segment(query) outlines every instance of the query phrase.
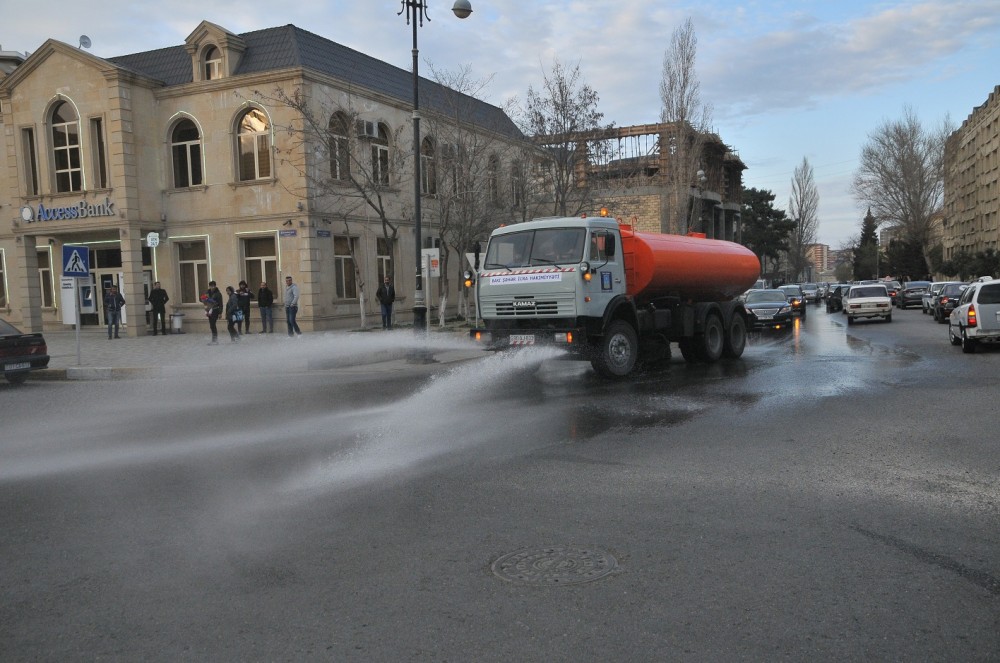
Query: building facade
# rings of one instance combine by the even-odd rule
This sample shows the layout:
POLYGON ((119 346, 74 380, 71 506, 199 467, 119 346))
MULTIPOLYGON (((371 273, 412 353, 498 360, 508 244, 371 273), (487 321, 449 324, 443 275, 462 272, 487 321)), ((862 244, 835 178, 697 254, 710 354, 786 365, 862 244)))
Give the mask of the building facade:
POLYGON ((989 249, 1000 250, 1000 86, 996 86, 982 105, 976 108, 955 132, 949 136, 945 148, 944 214, 941 232, 944 260, 950 260, 960 253, 975 254, 989 249))
MULTIPOLYGON (((290 25, 236 35, 213 23, 201 22, 181 46, 105 59, 51 39, 0 78, 0 130, 4 159, 0 163, 0 313, 26 330, 61 329, 62 246, 85 245, 90 259, 91 283, 84 282, 83 324, 101 324, 101 292, 114 284, 125 295, 128 335, 146 334, 144 303, 150 284, 159 280, 170 296, 168 312, 185 314, 184 329, 206 325, 199 297, 212 279, 222 288, 246 280, 253 290, 266 281, 281 302, 284 278, 291 275, 302 291, 299 323, 305 331, 357 327, 360 311, 378 314, 372 295, 384 275, 395 276, 399 316, 409 317, 416 265, 412 134, 412 74, 290 25)), ((421 79, 421 106, 429 125, 444 133, 456 98, 461 101, 464 130, 492 138, 496 147, 491 163, 498 172, 506 167, 506 147, 523 143, 523 136, 500 109, 421 79)), ((421 145, 424 246, 440 245, 441 196, 435 195, 442 153, 431 130, 421 145)), ((423 279, 429 307, 440 300, 436 278, 423 279)))

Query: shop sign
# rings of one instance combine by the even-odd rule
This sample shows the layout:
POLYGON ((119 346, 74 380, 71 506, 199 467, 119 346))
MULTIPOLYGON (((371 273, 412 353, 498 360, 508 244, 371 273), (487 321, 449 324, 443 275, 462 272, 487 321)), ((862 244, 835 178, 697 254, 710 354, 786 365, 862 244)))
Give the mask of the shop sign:
POLYGON ((45 221, 98 217, 115 217, 115 203, 106 197, 104 203, 89 203, 84 200, 73 206, 48 207, 40 203, 36 209, 24 205, 21 209, 21 217, 24 222, 31 223, 45 221))

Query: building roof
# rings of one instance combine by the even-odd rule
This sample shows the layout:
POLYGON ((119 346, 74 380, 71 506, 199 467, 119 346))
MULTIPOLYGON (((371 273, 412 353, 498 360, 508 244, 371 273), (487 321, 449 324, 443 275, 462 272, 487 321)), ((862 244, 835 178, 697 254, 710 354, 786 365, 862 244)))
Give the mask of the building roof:
MULTIPOLYGON (((234 75, 252 74, 297 67, 313 70, 408 103, 412 102, 412 73, 290 24, 285 26, 263 29, 238 35, 247 46, 234 75)), ((420 81, 421 107, 452 116, 458 104, 469 121, 483 128, 521 139, 523 135, 510 118, 500 108, 452 90, 422 77, 420 81)), ((193 81, 191 57, 183 45, 150 51, 107 58, 112 63, 122 68, 162 82, 166 86, 184 85, 193 81)))

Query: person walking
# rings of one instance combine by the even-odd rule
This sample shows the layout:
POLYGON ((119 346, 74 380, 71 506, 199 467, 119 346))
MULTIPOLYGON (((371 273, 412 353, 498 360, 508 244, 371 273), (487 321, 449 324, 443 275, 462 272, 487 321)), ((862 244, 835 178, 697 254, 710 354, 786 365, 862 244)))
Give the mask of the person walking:
POLYGON ((232 342, 237 342, 241 339, 238 329, 242 312, 240 305, 240 298, 232 286, 227 286, 226 290, 227 296, 227 301, 225 307, 225 312, 227 323, 227 328, 232 342))
POLYGON ((126 304, 123 296, 119 293, 117 287, 112 284, 104 298, 104 305, 107 322, 108 332, 108 339, 119 339, 119 328, 121 308, 126 304))
POLYGON ((299 336, 302 334, 296 321, 296 317, 299 306, 299 288, 293 281, 292 276, 286 276, 285 282, 284 302, 288 332, 288 337, 299 336))
POLYGON ((163 335, 167 335, 166 326, 166 312, 165 307, 169 299, 167 292, 161 287, 161 283, 158 281, 153 283, 153 288, 149 294, 148 299, 151 306, 153 335, 157 336, 157 324, 159 320, 163 335))
POLYGON ((209 289, 201 296, 201 300, 205 306, 211 333, 211 339, 210 344, 217 344, 217 321, 223 310, 222 294, 213 279, 209 284, 209 289))
POLYGON ((257 294, 257 298, 260 311, 262 328, 260 334, 273 333, 273 326, 274 326, 272 305, 274 301, 274 295, 266 283, 262 281, 257 294))
MULTIPOLYGON (((250 328, 250 317, 251 303, 255 298, 254 294, 250 291, 247 282, 241 280, 237 292, 237 297, 239 302, 239 306, 242 316, 243 334, 249 334, 250 328)), ((240 331, 241 324, 236 324, 237 331, 240 331)))
POLYGON ((386 276, 383 284, 380 285, 376 292, 375 296, 380 305, 382 321, 382 328, 388 330, 392 328, 392 315, 393 303, 395 300, 395 292, 390 277, 386 276))

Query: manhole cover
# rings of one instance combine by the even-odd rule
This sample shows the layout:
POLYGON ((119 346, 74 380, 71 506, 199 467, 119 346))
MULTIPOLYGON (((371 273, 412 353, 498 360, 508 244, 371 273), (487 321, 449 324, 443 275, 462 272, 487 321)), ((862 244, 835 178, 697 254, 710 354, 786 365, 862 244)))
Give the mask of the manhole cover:
POLYGON ((520 584, 539 585, 560 585, 575 584, 593 581, 608 575, 617 568, 617 560, 613 555, 597 548, 588 548, 561 546, 550 546, 541 548, 520 550, 500 557, 491 566, 493 573, 502 579, 520 584))

